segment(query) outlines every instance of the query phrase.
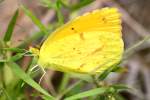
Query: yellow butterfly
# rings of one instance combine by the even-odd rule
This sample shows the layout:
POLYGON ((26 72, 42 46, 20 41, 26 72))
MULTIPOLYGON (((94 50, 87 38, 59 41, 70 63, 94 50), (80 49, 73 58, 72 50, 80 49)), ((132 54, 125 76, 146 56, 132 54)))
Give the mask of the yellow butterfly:
POLYGON ((72 20, 55 31, 46 39, 41 48, 39 52, 39 57, 38 64, 43 67, 50 68, 60 71, 65 72, 87 73, 91 73, 92 72, 94 74, 98 72, 102 72, 107 69, 111 66, 117 63, 121 60, 124 49, 124 44, 122 39, 121 28, 121 23, 120 14, 117 9, 118 8, 104 8, 100 10, 95 10, 92 12, 87 13, 72 20))

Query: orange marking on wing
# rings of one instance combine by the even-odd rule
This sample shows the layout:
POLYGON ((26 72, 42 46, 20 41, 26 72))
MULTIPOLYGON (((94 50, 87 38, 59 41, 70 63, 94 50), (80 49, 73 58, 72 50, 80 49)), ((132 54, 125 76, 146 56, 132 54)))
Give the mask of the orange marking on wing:
POLYGON ((80 39, 83 40, 85 40, 84 35, 84 33, 80 33, 79 36, 80 34, 80 39))
POLYGON ((100 51, 104 48, 104 44, 103 46, 98 48, 93 51, 90 55, 92 55, 100 51))
POLYGON ((85 63, 82 64, 76 69, 79 70, 85 66, 85 63))

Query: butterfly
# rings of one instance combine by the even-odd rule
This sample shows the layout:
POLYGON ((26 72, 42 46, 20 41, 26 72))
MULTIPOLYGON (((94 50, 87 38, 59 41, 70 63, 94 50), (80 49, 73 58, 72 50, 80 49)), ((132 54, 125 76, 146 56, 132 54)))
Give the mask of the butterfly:
POLYGON ((70 21, 54 31, 50 35, 44 42, 41 47, 39 51, 39 56, 38 65, 39 65, 45 68, 50 68, 58 71, 67 72, 83 73, 87 74, 90 73, 94 74, 100 72, 102 72, 120 61, 122 57, 122 55, 124 51, 124 45, 122 37, 121 28, 122 30, 121 23, 121 15, 118 10, 117 8, 111 8, 108 7, 96 10, 86 13, 70 21))

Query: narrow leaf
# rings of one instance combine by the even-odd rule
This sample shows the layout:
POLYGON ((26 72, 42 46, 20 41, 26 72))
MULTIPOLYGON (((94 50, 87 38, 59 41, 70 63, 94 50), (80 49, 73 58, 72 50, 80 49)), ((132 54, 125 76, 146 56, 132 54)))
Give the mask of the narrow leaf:
POLYGON ((34 14, 33 16, 33 13, 24 6, 21 6, 21 7, 27 16, 31 18, 31 19, 34 23, 40 30, 46 34, 48 34, 48 32, 46 28, 41 22, 34 14))
POLYGON ((10 41, 12 35, 16 22, 18 15, 18 11, 19 13, 18 9, 17 9, 10 22, 7 28, 7 30, 4 37, 4 41, 6 42, 10 41))
POLYGON ((59 87, 59 92, 63 91, 63 89, 64 91, 66 87, 69 82, 69 75, 65 73, 64 74, 59 87))
POLYGON ((115 70, 120 62, 118 63, 111 66, 111 67, 107 69, 102 73, 98 76, 98 79, 101 81, 105 79, 109 74, 115 70))
POLYGON ((81 0, 80 3, 73 5, 70 7, 72 11, 77 10, 93 2, 95 0, 81 0))
POLYGON ((63 100, 73 100, 80 99, 85 97, 94 96, 92 95, 96 95, 100 94, 98 95, 103 94, 106 92, 107 92, 108 88, 104 87, 100 87, 102 88, 98 88, 87 91, 80 93, 74 95, 66 98, 63 100))
POLYGON ((11 57, 10 60, 12 61, 16 61, 22 58, 24 55, 23 53, 17 53, 17 54, 11 57))
POLYGON ((15 48, 4 48, 0 49, 1 50, 10 51, 14 52, 23 53, 27 51, 25 49, 15 48))
POLYGON ((49 98, 49 100, 55 100, 53 96, 52 96, 47 92, 38 84, 28 75, 15 63, 13 62, 9 62, 8 65, 11 66, 12 70, 15 74, 15 75, 24 81, 32 87, 36 89, 36 90, 40 92, 49 98))
POLYGON ((126 85, 122 84, 117 84, 110 86, 113 88, 118 92, 125 91, 131 89, 131 88, 126 85))

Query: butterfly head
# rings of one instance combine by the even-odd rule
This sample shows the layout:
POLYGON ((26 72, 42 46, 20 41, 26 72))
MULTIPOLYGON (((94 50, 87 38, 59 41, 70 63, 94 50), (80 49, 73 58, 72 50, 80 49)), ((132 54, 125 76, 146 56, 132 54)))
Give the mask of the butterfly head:
POLYGON ((29 50, 33 55, 38 56, 39 56, 39 49, 31 47, 30 46, 29 50))

